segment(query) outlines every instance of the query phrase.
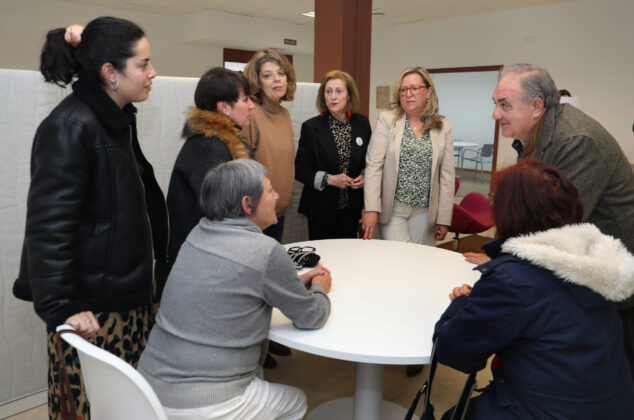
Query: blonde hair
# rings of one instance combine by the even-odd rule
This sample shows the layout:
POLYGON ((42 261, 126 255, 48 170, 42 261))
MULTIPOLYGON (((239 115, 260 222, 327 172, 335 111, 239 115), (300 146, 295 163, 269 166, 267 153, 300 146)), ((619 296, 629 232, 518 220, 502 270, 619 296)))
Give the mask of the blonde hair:
POLYGON ((263 100, 259 77, 261 68, 265 63, 270 62, 276 63, 286 73, 287 79, 287 87, 286 94, 280 99, 283 101, 293 101, 296 88, 296 78, 293 66, 287 58, 278 51, 272 48, 268 48, 257 52, 251 57, 244 70, 244 74, 249 83, 253 98, 258 104, 262 104, 263 100))
POLYGON ((360 97, 354 80, 349 73, 339 70, 331 70, 322 77, 316 100, 316 106, 320 113, 326 113, 328 110, 325 100, 325 86, 328 81, 336 79, 342 80, 346 85, 348 93, 348 98, 347 103, 344 109, 347 112, 356 113, 360 105, 360 97))
POLYGON ((410 74, 416 74, 420 76, 425 86, 432 89, 429 101, 425 103, 425 106, 419 118, 423 123, 426 129, 440 129, 443 125, 443 116, 438 113, 439 109, 437 96, 435 87, 430 75, 424 68, 417 66, 404 69, 399 76, 393 88, 393 99, 391 103, 391 109, 395 110, 396 114, 395 120, 400 119, 405 112, 401 105, 400 100, 399 92, 403 79, 410 74))

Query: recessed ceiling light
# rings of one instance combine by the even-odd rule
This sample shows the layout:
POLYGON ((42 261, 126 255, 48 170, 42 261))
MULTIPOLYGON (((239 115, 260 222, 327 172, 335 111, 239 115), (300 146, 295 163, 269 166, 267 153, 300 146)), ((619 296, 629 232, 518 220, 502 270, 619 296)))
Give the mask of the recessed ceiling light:
POLYGON ((307 12, 301 13, 302 16, 310 17, 311 18, 315 18, 315 11, 309 11, 307 12))

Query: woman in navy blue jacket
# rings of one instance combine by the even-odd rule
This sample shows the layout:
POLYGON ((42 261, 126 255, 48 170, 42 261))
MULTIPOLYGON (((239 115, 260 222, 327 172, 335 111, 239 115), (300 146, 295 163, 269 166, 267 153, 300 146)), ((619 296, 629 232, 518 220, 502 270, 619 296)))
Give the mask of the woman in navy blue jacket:
POLYGON ((634 390, 623 348, 621 324, 613 303, 624 300, 634 293, 634 258, 619 240, 602 234, 593 224, 579 224, 583 211, 575 187, 557 169, 532 159, 527 159, 497 174, 493 187, 492 209, 499 239, 486 245, 486 252, 494 259, 477 267, 482 276, 472 289, 467 285, 455 288, 450 295, 452 302, 436 325, 437 353, 440 362, 464 372, 473 372, 485 368, 489 356, 496 354, 492 366, 493 380, 480 397, 472 399, 466 419, 634 419, 634 390))
POLYGON ((303 122, 295 163, 295 178, 304 184, 298 211, 308 217, 309 235, 310 240, 338 238, 356 238, 358 225, 363 205, 363 196, 365 157, 371 134, 371 130, 368 118, 356 112, 360 102, 358 91, 354 81, 348 73, 333 69, 322 78, 315 105, 322 114, 303 122))

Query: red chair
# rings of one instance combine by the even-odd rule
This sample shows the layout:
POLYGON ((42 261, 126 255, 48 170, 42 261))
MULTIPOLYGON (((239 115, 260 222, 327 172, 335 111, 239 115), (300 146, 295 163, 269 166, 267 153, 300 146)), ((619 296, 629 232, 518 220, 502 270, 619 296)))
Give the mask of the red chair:
POLYGON ((482 194, 475 192, 471 192, 464 197, 459 204, 454 204, 453 209, 452 222, 449 231, 455 233, 454 239, 454 250, 458 250, 459 242, 459 234, 473 234, 480 233, 489 229, 494 226, 494 222, 492 218, 488 199, 482 194))

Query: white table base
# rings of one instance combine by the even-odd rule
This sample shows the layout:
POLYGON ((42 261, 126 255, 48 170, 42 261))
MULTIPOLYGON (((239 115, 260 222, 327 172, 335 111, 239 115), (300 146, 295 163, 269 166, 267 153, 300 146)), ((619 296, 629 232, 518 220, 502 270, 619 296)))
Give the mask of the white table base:
MULTIPOLYGON (((342 398, 329 401, 315 408, 306 416, 306 420, 390 420, 403 419, 407 411, 404 407, 389 401, 382 400, 383 365, 356 362, 355 367, 355 391, 354 398, 342 398)), ((412 419, 419 419, 415 415, 412 419)))

